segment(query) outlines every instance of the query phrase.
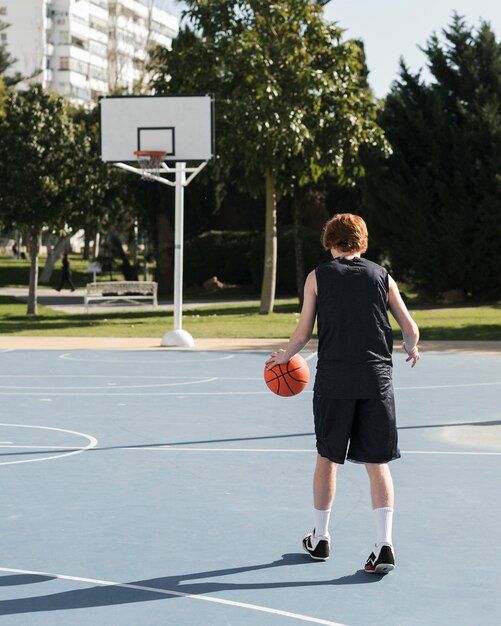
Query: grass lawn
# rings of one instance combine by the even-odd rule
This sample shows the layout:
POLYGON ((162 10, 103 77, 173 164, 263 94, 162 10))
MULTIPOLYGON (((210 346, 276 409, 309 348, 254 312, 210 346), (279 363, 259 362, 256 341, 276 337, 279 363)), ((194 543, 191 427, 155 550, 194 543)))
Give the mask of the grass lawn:
MULTIPOLYGON (((0 296, 0 334, 67 336, 123 336, 150 337, 161 336, 173 326, 173 315, 169 312, 147 311, 107 312, 70 315, 58 312, 46 307, 39 306, 39 314, 35 317, 26 317, 26 304, 18 302, 15 298, 0 296)), ((268 338, 288 336, 294 329, 299 317, 297 302, 276 305, 276 312, 268 316, 260 316, 256 305, 234 305, 226 306, 217 305, 213 307, 195 310, 184 310, 183 327, 195 337, 233 337, 268 338)))
MULTIPOLYGON (((30 259, 14 259, 10 256, 4 255, 0 255, 0 287, 26 287, 29 283, 30 259)), ((81 255, 69 255, 71 269, 73 282, 77 288, 83 288, 87 283, 92 281, 93 275, 86 270, 91 262, 82 260, 81 255)), ((58 286, 61 274, 61 258, 56 263, 50 282, 48 286, 53 288, 58 286)), ((111 279, 110 274, 107 272, 97 275, 97 280, 106 281, 111 279)), ((39 255, 39 271, 41 272, 45 263, 46 257, 43 255, 39 255)), ((121 273, 115 269, 112 275, 112 279, 119 281, 122 277, 121 273)), ((42 284, 40 288, 45 288, 42 284)))
MULTIPOLYGON (((0 334, 66 336, 109 336, 160 337, 173 326, 172 313, 136 311, 69 315, 39 305, 39 315, 34 318, 26 316, 26 305, 13 298, 0 296, 0 334)), ((274 314, 261 316, 255 304, 222 306, 216 302, 219 297, 225 300, 248 299, 258 300, 258 296, 248 289, 239 287, 232 289, 224 289, 223 293, 211 294, 198 290, 185 290, 185 302, 191 298, 215 303, 209 308, 190 310, 186 303, 182 326, 196 338, 288 338, 293 331, 298 319, 298 304, 296 298, 276 304, 274 314)), ((422 340, 501 340, 501 302, 486 305, 445 307, 434 305, 413 306, 412 301, 407 305, 420 328, 422 340)), ((6 256, 0 256, 0 287, 27 286, 29 273, 29 260, 16 260, 6 256)), ((88 262, 73 254, 70 258, 74 281, 77 287, 83 287, 92 277, 87 272, 88 262)), ((52 288, 59 283, 61 261, 56 266, 51 282, 52 288)), ((396 338, 401 337, 396 324, 392 321, 396 338)), ((109 273, 97 278, 103 280, 110 280, 109 273)), ((115 271, 113 278, 120 280, 120 274, 115 271)), ((41 268, 45 260, 42 256, 40 262, 41 268)))
MULTIPOLYGON (((172 327, 172 313, 136 311, 69 315, 40 306, 38 316, 34 318, 26 316, 26 305, 11 297, 0 297, 0 335, 97 336, 159 337, 172 327)), ((194 310, 185 309, 182 326, 196 338, 287 338, 293 331, 299 317, 297 300, 277 303, 274 314, 261 316, 256 305, 214 305, 209 308, 194 310)), ((489 306, 444 308, 409 308, 420 329, 422 340, 501 340, 501 303, 489 306)), ((396 339, 401 337, 396 325, 392 320, 396 339)))

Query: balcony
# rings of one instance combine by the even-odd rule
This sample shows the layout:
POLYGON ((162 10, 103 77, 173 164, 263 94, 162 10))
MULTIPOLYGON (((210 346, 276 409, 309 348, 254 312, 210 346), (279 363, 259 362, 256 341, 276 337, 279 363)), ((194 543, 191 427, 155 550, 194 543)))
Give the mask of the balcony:
POLYGON ((91 0, 90 3, 90 10, 89 12, 92 20, 93 17, 103 22, 107 22, 109 14, 107 1, 103 0, 91 0))
POLYGON ((87 23, 83 23, 75 19, 74 20, 74 16, 71 16, 70 25, 70 29, 71 35, 75 37, 84 41, 88 40, 90 35, 91 30, 88 21, 87 23))

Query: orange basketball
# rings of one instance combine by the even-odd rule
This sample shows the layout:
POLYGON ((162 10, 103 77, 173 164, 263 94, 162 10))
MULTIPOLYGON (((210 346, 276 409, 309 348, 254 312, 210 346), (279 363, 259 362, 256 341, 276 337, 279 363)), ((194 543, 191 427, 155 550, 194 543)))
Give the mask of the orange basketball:
POLYGON ((300 355, 296 353, 286 364, 279 364, 270 369, 265 368, 264 375, 265 382, 270 390, 276 394, 283 397, 288 397, 296 395, 305 389, 309 381, 310 375, 308 364, 304 358, 300 355))

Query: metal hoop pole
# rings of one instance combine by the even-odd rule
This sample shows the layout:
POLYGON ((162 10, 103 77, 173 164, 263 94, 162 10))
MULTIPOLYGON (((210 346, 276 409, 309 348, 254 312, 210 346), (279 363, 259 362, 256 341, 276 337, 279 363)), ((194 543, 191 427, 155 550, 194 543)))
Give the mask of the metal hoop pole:
POLYGON ((161 342, 161 346, 194 346, 193 337, 186 331, 182 329, 183 285, 183 252, 184 230, 184 189, 202 169, 206 166, 207 162, 202 163, 196 167, 186 167, 186 162, 175 162, 175 168, 168 166, 164 161, 161 171, 158 175, 140 170, 125 163, 115 163, 116 167, 141 175, 145 178, 175 187, 175 235, 174 266, 174 329, 165 334, 161 342), (176 175, 174 180, 163 179, 161 174, 172 174, 176 175), (190 173, 189 179, 185 176, 190 173))
POLYGON ((187 170, 185 162, 176 162, 175 167, 175 229, 174 272, 174 329, 166 333, 162 339, 161 346, 185 346, 190 347, 194 346, 194 341, 192 336, 186 331, 182 329, 183 285, 183 252, 184 230, 184 189, 186 185, 186 172, 187 170))
POLYGON ((175 211, 175 240, 174 263, 174 330, 182 330, 182 310, 183 292, 182 288, 183 282, 183 251, 184 229, 184 189, 186 178, 186 163, 182 162, 176 162, 175 211))

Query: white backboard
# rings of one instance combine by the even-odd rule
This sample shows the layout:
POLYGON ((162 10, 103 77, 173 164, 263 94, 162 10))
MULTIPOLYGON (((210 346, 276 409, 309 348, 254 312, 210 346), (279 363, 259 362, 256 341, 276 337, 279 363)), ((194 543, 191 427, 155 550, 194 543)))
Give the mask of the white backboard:
POLYGON ((214 155, 213 99, 209 95, 185 96, 158 96, 117 96, 103 97, 100 101, 100 123, 101 157, 104 162, 130 162, 136 159, 134 152, 150 150, 168 152, 165 161, 209 161, 214 155))

